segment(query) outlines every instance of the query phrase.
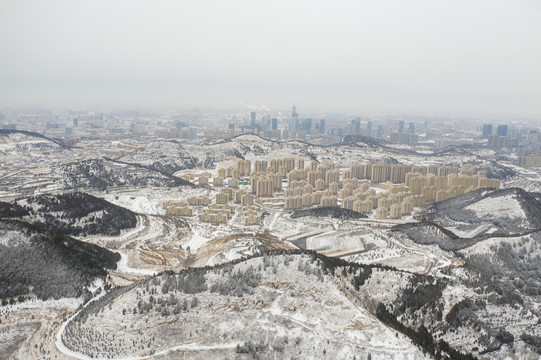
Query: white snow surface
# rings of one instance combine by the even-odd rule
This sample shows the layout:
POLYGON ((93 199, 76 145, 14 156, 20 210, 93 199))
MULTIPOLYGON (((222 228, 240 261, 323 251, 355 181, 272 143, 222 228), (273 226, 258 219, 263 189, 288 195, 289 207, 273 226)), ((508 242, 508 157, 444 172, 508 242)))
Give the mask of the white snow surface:
POLYGON ((495 197, 488 197, 472 204, 466 207, 465 210, 470 210, 475 212, 479 218, 483 218, 487 216, 492 216, 496 213, 512 218, 519 219, 526 219, 526 215, 517 199, 512 195, 505 195, 507 196, 495 197))
POLYGON ((187 243, 185 245, 186 250, 189 246, 190 252, 195 253, 196 253, 198 249, 208 242, 210 241, 210 239, 203 237, 198 230, 194 229, 193 228, 193 232, 191 240, 187 243))
POLYGON ((106 194, 102 196, 102 197, 109 202, 119 206, 121 206, 135 212, 143 214, 156 215, 161 214, 161 211, 157 202, 151 201, 147 196, 139 195, 122 195, 106 194))
POLYGON ((491 224, 483 224, 479 226, 466 227, 464 229, 459 226, 446 228, 451 231, 458 236, 462 238, 472 238, 482 233, 487 233, 489 234, 499 230, 491 224))

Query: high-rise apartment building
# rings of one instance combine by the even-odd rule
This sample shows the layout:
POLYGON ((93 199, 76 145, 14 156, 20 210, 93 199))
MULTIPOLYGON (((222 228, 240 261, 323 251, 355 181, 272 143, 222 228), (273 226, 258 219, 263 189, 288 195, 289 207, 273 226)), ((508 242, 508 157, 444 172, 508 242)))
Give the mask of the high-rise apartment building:
POLYGON ((320 119, 319 128, 319 133, 321 134, 325 134, 325 119, 320 119))
POLYGON ((252 133, 253 132, 255 132, 256 126, 256 114, 255 112, 251 112, 251 120, 250 125, 252 133))
POLYGON ((493 129, 493 125, 491 124, 484 124, 482 130, 482 138, 484 139, 488 139, 489 136, 492 135, 493 129))
POLYGON ((508 125, 498 125, 497 128, 497 135, 499 136, 503 136, 503 137, 507 136, 508 129, 508 125))
POLYGON ((307 133, 305 134, 311 134, 312 124, 312 119, 310 118, 304 118, 306 119, 302 119, 301 126, 301 130, 303 130, 307 133))

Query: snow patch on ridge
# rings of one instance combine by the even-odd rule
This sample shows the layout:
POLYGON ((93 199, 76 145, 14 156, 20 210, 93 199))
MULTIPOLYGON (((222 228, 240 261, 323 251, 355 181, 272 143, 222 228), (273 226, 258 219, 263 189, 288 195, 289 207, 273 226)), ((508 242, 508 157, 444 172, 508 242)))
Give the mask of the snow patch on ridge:
POLYGON ((522 219, 526 219, 526 215, 519 202, 513 195, 505 195, 507 196, 495 197, 488 197, 466 207, 465 210, 469 210, 474 211, 479 218, 491 217, 495 214, 500 214, 511 218, 522 219))

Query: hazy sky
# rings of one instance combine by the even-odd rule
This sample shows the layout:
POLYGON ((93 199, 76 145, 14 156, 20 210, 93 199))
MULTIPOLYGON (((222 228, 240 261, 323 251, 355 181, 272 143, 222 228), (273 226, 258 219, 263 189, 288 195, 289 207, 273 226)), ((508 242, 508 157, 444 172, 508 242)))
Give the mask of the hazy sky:
POLYGON ((288 108, 295 103, 298 107, 333 111, 497 114, 541 116, 541 0, 380 0, 366 1, 196 0, 192 1, 78 0, 0 0, 0 105, 81 106, 175 106, 183 108, 198 106, 228 107, 243 104, 265 105, 271 108, 288 108))

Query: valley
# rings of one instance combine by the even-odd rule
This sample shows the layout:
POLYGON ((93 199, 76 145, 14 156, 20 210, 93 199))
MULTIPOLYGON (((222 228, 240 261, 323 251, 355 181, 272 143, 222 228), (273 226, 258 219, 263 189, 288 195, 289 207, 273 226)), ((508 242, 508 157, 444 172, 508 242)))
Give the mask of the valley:
MULTIPOLYGON (((282 358, 413 359, 537 359, 541 342, 539 276, 541 250, 540 197, 532 190, 538 180, 512 165, 494 161, 492 151, 454 149, 441 153, 421 154, 359 140, 322 146, 298 141, 272 142, 254 135, 243 135, 223 142, 188 144, 157 140, 117 158, 97 148, 64 149, 41 138, 9 134, 2 151, 12 154, 12 168, 2 174, 0 214, 0 278, 5 292, 0 313, 0 358, 87 359, 250 359, 282 358), (462 189, 458 195, 416 203, 415 196, 433 196, 427 192, 412 193, 415 183, 405 184, 349 177, 360 166, 398 165, 429 174, 411 176, 429 182, 455 178, 440 171, 455 171, 463 182, 497 179, 499 188, 462 189), (315 204, 288 209, 288 192, 311 165, 304 181, 309 182, 309 171, 318 172, 322 166, 337 174, 337 189, 334 205, 315 204), (253 193, 250 176, 241 175, 236 184, 232 172, 247 161, 252 165, 295 158, 293 171, 298 180, 281 175, 279 188, 266 195, 253 193), (37 154, 54 148, 55 157, 42 156, 41 174, 30 174, 20 149, 37 154), (380 208, 408 202, 405 212, 382 215, 380 208), (208 222, 203 214, 223 213, 226 205, 228 216, 208 222), (171 205, 192 209, 192 216, 173 213, 171 205), (44 292, 38 288, 45 276, 51 281, 44 292), (11 185, 27 183, 28 177, 36 180, 31 187, 11 185), (222 194, 228 194, 225 204, 217 204, 222 194), (358 210, 372 200, 368 211, 358 210)), ((330 180, 309 191, 333 191, 330 180)))

